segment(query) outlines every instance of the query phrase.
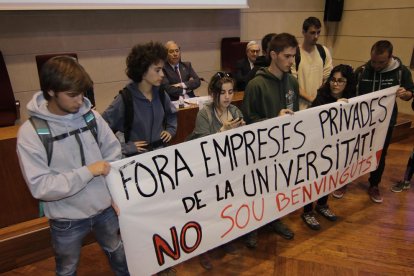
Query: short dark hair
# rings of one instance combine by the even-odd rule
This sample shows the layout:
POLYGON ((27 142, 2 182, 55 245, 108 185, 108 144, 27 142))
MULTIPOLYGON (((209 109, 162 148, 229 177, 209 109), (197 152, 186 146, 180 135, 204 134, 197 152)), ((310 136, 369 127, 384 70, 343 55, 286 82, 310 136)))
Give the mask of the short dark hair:
POLYGON ((226 83, 232 83, 234 88, 235 82, 230 73, 224 72, 218 72, 214 74, 210 80, 209 84, 208 89, 209 94, 212 96, 213 100, 213 105, 216 106, 219 104, 219 100, 222 88, 222 85, 226 83))
POLYGON ((296 48, 298 47, 298 42, 294 36, 288 33, 282 33, 277 35, 272 38, 269 44, 267 55, 268 59, 270 60, 269 56, 271 51, 278 53, 282 52, 285 48, 291 47, 296 48))
POLYGON ((267 51, 268 49, 269 43, 274 36, 276 36, 276 33, 269 33, 265 35, 262 39, 261 43, 262 51, 264 51, 267 55, 267 51))
POLYGON ((159 62, 160 61, 165 61, 167 57, 167 50, 164 45, 158 42, 152 42, 142 44, 138 44, 134 46, 129 54, 126 59, 126 66, 127 64, 126 72, 127 76, 133 81, 138 83, 142 81, 143 76, 151 65, 159 62))
POLYGON ((85 70, 78 62, 77 60, 72 57, 66 56, 57 56, 50 59, 42 66, 40 74, 40 85, 45 99, 49 101, 51 97, 48 92, 52 91, 55 93, 66 91, 70 91, 74 92, 83 93, 92 88, 93 83, 89 75, 85 70))
POLYGON ((392 56, 393 50, 393 46, 391 42, 387 40, 381 40, 379 41, 378 41, 373 45, 371 49, 371 53, 373 53, 377 55, 386 52, 388 52, 390 58, 392 56))
POLYGON ((313 26, 318 29, 322 28, 321 27, 321 23, 319 19, 315 17, 308 17, 308 18, 304 20, 302 28, 304 32, 307 32, 310 27, 313 26))

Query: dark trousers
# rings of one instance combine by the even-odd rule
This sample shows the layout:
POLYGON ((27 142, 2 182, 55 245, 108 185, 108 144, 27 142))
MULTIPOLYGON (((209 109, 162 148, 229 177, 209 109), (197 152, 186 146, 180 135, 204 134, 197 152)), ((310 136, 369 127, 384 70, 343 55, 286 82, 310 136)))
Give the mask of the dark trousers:
POLYGON ((381 157, 377 168, 376 170, 371 172, 370 174, 369 181, 371 187, 375 186, 379 187, 378 186, 381 181, 382 175, 384 171, 385 167, 385 160, 389 145, 391 141, 393 131, 394 127, 394 124, 391 125, 393 126, 388 128, 382 151, 381 157))
MULTIPOLYGON (((321 206, 323 206, 327 204, 328 199, 328 195, 327 195, 325 196, 324 196, 317 200, 317 204, 321 206)), ((313 203, 314 202, 310 203, 304 206, 304 213, 311 212, 313 209, 313 203)))
POLYGON ((408 161, 406 170, 404 176, 404 180, 407 181, 411 181, 414 171, 414 149, 410 156, 408 161))

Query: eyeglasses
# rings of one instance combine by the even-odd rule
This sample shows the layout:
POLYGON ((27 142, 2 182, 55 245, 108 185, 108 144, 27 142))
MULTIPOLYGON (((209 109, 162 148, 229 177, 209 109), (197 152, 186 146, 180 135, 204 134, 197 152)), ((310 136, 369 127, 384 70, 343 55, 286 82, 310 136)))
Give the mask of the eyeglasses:
POLYGON ((252 53, 254 53, 259 54, 260 52, 260 50, 249 49, 251 50, 248 50, 252 53))
POLYGON ((335 78, 331 78, 330 81, 331 84, 335 84, 335 83, 339 85, 344 85, 347 81, 346 79, 342 78, 337 79, 335 78))
POLYGON ((232 78, 232 75, 231 74, 226 72, 220 72, 222 71, 216 73, 216 75, 220 78, 229 77, 227 78, 232 78))

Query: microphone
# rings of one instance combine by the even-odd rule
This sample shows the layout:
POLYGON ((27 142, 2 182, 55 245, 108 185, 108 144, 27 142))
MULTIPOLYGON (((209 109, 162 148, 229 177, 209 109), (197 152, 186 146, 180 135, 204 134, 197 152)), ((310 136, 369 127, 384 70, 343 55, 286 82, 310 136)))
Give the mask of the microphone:
POLYGON ((199 81, 202 81, 208 84, 210 83, 207 81, 202 77, 198 78, 201 80, 199 81))

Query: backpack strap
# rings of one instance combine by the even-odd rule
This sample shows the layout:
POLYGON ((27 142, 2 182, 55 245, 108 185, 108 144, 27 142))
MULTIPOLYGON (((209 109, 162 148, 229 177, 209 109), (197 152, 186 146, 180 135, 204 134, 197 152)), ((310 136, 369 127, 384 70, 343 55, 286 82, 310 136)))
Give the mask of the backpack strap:
MULTIPOLYGON (((50 128, 47 121, 43 119, 36 117, 30 117, 29 120, 34 128, 44 147, 46 151, 47 157, 48 166, 50 166, 52 156, 53 152, 53 142, 59 140, 63 139, 71 135, 75 135, 77 141, 79 145, 82 161, 82 165, 86 164, 85 163, 85 158, 82 144, 78 135, 80 133, 89 130, 92 134, 98 144, 97 125, 95 116, 90 109, 86 114, 83 115, 86 125, 86 127, 79 129, 53 137, 51 133, 50 128)), ((44 209, 43 202, 39 200, 39 217, 44 217, 44 209)))
POLYGON ((96 118, 92 110, 89 110, 88 112, 83 115, 83 117, 85 121, 87 129, 91 132, 95 139, 98 145, 99 145, 98 138, 98 129, 96 121, 96 118))
POLYGON ((45 148, 47 154, 48 166, 50 165, 52 155, 53 151, 53 144, 54 140, 51 133, 50 128, 47 122, 47 121, 37 117, 30 117, 29 119, 37 134, 45 148))
MULTIPOLYGON (((29 120, 34 128, 40 139, 45 148, 47 156, 48 163, 48 167, 50 164, 53 151, 53 139, 50 130, 50 128, 46 120, 41 119, 37 117, 30 117, 29 120)), ((40 199, 39 202, 39 217, 43 217, 45 215, 44 212, 44 208, 43 203, 40 199)))
POLYGON ((159 91, 159 95, 160 99, 163 109, 164 113, 163 124, 163 128, 166 129, 167 121, 167 117, 165 103, 166 91, 160 87, 159 91))
MULTIPOLYGON (((326 53, 324 48, 323 45, 319 44, 316 44, 316 47, 321 58, 323 62, 323 66, 325 66, 326 58, 326 53)), ((300 48, 298 45, 295 57, 295 63, 296 71, 298 71, 300 62, 301 60, 300 48)))
POLYGON ((321 58, 323 62, 323 66, 325 65, 326 57, 326 53, 324 48, 323 45, 319 44, 316 44, 317 49, 321 58))
POLYGON ((97 142, 98 143, 97 127, 96 118, 91 110, 83 115, 86 125, 85 127, 68 132, 70 133, 65 133, 56 136, 52 136, 48 123, 46 120, 36 117, 30 117, 29 120, 34 128, 46 150, 47 157, 48 163, 48 167, 50 164, 53 152, 53 142, 64 139, 69 136, 77 134, 89 130, 92 134, 97 142))
POLYGON ((119 93, 122 97, 125 109, 124 118, 124 132, 125 142, 126 144, 129 140, 131 132, 134 114, 133 105, 133 101, 131 93, 125 86, 123 89, 119 91, 119 93))
POLYGON ((360 83, 362 79, 362 77, 365 72, 366 66, 364 65, 362 66, 355 71, 356 79, 357 80, 356 87, 356 96, 360 96, 359 95, 360 90, 359 92, 360 83))

